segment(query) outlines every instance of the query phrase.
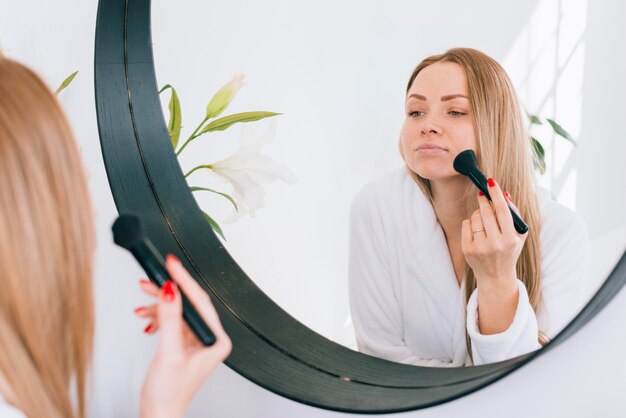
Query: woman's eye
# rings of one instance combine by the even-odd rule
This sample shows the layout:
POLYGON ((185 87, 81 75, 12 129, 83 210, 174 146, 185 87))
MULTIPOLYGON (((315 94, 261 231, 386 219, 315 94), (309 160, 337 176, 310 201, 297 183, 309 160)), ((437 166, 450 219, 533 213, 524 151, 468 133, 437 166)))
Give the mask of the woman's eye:
POLYGON ((459 111, 450 111, 449 114, 453 116, 461 116, 466 114, 466 113, 459 111))
POLYGON ((423 115, 424 113, 420 111, 410 111, 408 114, 409 116, 414 117, 418 117, 423 115))

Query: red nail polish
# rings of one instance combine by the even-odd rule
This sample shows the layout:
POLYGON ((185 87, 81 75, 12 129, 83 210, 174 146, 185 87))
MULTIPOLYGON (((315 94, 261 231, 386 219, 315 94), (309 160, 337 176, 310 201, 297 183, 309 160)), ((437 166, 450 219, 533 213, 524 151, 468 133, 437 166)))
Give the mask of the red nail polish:
POLYGON ((170 280, 168 280, 163 286, 162 300, 166 302, 170 302, 174 300, 175 294, 175 288, 176 286, 174 282, 170 280))
POLYGON ((505 196, 509 202, 512 202, 512 200, 511 196, 508 191, 505 191, 505 196))
POLYGON ((479 193, 479 196, 484 196, 484 193, 481 191, 479 191, 478 195, 479 193))
POLYGON ((494 187, 495 185, 495 181, 491 178, 490 178, 487 180, 489 187, 494 187))
POLYGON ((144 329, 144 333, 149 333, 152 329, 152 323, 153 322, 149 323, 147 327, 144 329))
POLYGON ((136 314, 140 315, 147 309, 144 307, 139 307, 134 310, 135 315, 136 314))
POLYGON ((167 254, 166 258, 166 262, 168 263, 181 264, 180 260, 174 255, 172 254, 167 254))

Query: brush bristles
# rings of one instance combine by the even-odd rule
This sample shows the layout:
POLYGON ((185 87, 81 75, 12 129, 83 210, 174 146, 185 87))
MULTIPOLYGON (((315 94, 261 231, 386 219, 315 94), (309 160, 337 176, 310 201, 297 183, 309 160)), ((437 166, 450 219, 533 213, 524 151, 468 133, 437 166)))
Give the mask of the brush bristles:
POLYGON ((467 176, 471 171, 477 167, 477 163, 475 154, 473 150, 465 150, 458 154, 455 158, 453 164, 454 169, 459 173, 467 176))
POLYGON ((113 238, 116 244, 124 248, 129 249, 135 245, 143 239, 144 235, 140 220, 136 215, 128 214, 121 214, 116 220, 112 226, 113 238))

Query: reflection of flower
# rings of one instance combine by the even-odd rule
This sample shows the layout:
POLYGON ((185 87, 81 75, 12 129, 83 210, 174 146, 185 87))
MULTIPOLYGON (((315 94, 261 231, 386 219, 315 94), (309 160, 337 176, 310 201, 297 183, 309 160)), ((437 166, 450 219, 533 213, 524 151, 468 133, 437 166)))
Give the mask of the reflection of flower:
POLYGON ((289 168, 260 153, 260 148, 271 141, 275 134, 275 124, 272 120, 262 137, 258 137, 253 128, 243 125, 239 141, 240 149, 230 157, 210 165, 212 170, 232 184, 234 188, 232 195, 238 205, 239 210, 228 216, 223 222, 233 222, 249 212, 253 217, 255 210, 264 205, 265 190, 262 185, 268 184, 279 179, 289 184, 296 183, 296 178, 289 168))
MULTIPOLYGON (((289 183, 295 182, 295 177, 288 168, 279 164, 259 152, 260 147, 270 141, 274 134, 274 125, 272 125, 261 139, 249 128, 243 127, 240 142, 240 151, 231 157, 213 164, 201 164, 191 169, 185 175, 185 179, 198 170, 211 170, 232 184, 234 189, 233 196, 211 188, 194 186, 190 185, 190 192, 210 192, 221 196, 229 200, 238 211, 225 220, 231 222, 263 206, 265 191, 261 185, 280 179, 289 183)), ((158 93, 171 89, 170 103, 166 108, 170 111, 168 129, 177 158, 192 141, 208 133, 225 130, 236 124, 244 124, 279 115, 279 113, 264 111, 257 111, 237 113, 218 118, 224 111, 244 84, 244 74, 237 74, 216 93, 208 103, 204 118, 182 145, 178 148, 182 125, 182 111, 176 90, 168 83, 158 93)), ((203 211, 205 217, 213 230, 225 239, 222 229, 209 214, 203 211)))
POLYGON ((236 94, 244 84, 245 76, 242 74, 236 74, 233 78, 220 89, 212 98, 207 106, 206 113, 206 120, 216 117, 222 113, 230 103, 236 94))

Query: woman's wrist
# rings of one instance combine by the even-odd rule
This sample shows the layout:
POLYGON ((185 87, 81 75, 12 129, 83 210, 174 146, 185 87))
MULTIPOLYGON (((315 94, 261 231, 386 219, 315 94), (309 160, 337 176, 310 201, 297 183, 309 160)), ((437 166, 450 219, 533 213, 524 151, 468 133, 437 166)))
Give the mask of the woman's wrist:
POLYGON ((140 401, 140 418, 183 418, 184 414, 185 408, 174 408, 170 405, 164 405, 160 402, 153 400, 149 399, 142 394, 140 401))
POLYGON ((512 292, 516 292, 517 288, 517 274, 514 270, 504 273, 500 273, 494 276, 482 275, 476 274, 476 283, 480 293, 487 295, 492 295, 495 297, 508 295, 512 292))
POLYGON ((481 334, 488 335, 500 333, 506 331, 513 322, 517 308, 519 297, 519 288, 516 279, 514 275, 512 278, 501 279, 496 281, 483 281, 483 283, 477 280, 478 304, 478 325, 481 334))
POLYGON ((167 410, 163 408, 160 408, 155 405, 147 405, 142 401, 140 408, 140 418, 183 418, 185 412, 179 412, 167 410))

